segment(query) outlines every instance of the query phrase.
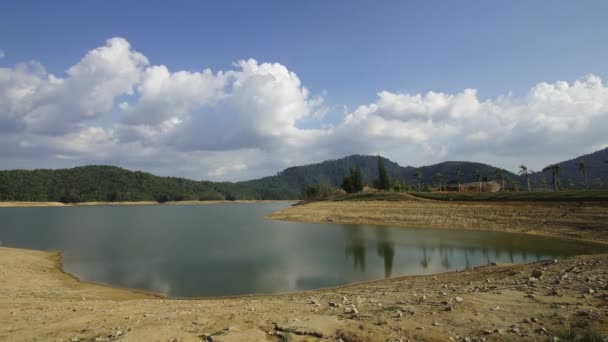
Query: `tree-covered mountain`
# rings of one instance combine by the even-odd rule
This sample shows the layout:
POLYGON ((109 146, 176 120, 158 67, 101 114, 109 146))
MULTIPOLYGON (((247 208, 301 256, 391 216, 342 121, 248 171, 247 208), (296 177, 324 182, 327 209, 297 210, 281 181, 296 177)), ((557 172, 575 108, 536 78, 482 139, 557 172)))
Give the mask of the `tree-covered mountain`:
MULTIPOLYGON (((372 184, 378 176, 378 156, 352 155, 344 158, 306 165, 287 168, 276 175, 254 180, 239 182, 221 182, 197 181, 181 178, 156 176, 149 173, 128 170, 112 166, 95 165, 53 170, 18 170, 0 171, 0 200, 9 201, 49 201, 72 202, 101 201, 178 201, 182 200, 299 199, 306 186, 317 184, 339 187, 351 168, 359 166, 364 184, 372 184)), ((435 184, 436 174, 441 174, 442 183, 454 182, 457 177, 457 171, 461 174, 460 181, 464 183, 477 181, 475 169, 487 180, 496 179, 496 167, 487 164, 459 161, 451 161, 417 168, 409 166, 403 167, 383 157, 384 166, 391 181, 409 184, 413 186, 418 184, 418 173, 422 184, 435 184)), ((589 174, 591 183, 599 176, 605 184, 608 173, 608 148, 598 152, 560 163, 562 184, 570 177, 581 183, 583 174, 578 170, 577 162, 582 159, 590 165, 589 174)), ((522 190, 524 182, 523 178, 508 171, 503 171, 506 184, 519 183, 522 190)), ((533 173, 533 183, 538 184, 541 178, 550 176, 543 173, 533 173)))
MULTIPOLYGON (((568 188, 572 185, 568 183, 574 183, 574 188, 581 189, 584 187, 584 177, 582 172, 579 167, 580 162, 583 161, 587 167, 587 177, 591 188, 606 188, 608 181, 608 147, 604 149, 572 159, 554 164, 560 167, 559 175, 562 187, 568 188)), ((536 182, 540 182, 543 178, 550 183, 552 175, 549 171, 542 172, 541 169, 531 175, 531 178, 536 182)))

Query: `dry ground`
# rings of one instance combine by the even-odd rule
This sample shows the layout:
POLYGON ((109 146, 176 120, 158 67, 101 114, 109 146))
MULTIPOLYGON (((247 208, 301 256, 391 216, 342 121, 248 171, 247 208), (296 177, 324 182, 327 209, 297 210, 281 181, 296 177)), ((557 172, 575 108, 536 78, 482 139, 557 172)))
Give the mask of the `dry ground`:
MULTIPOLYGON (((527 340, 551 340, 557 335, 563 342, 565 335, 608 334, 608 255, 584 256, 524 265, 498 265, 428 276, 411 276, 330 289, 283 295, 193 300, 170 300, 132 291, 79 282, 60 270, 58 253, 0 248, 0 341, 111 341, 276 341, 285 340, 368 341, 527 340)), ((439 204, 413 201, 409 203, 372 202, 316 203, 285 209, 270 217, 291 220, 373 223, 459 228, 480 228, 529 232, 607 241, 603 232, 608 224, 606 206, 594 205, 568 206, 535 204, 531 205, 439 204)))
POLYGON ((321 222, 392 225, 397 226, 470 229, 476 229, 515 232, 604 241, 608 241, 608 203, 574 203, 504 202, 485 203, 473 202, 447 202, 418 199, 412 196, 404 201, 366 201, 314 202, 303 205, 293 206, 276 212, 268 216, 269 219, 305 222, 321 222))

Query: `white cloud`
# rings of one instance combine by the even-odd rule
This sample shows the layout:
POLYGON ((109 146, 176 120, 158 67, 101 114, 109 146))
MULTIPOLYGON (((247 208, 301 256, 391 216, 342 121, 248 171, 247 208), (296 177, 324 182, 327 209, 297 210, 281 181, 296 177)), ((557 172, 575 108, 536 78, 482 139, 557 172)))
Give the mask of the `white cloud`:
POLYGON ((3 59, 5 57, 5 53, 4 50, 0 49, 0 59, 3 59))
POLYGON ((581 154, 608 143, 604 130, 608 125, 608 88, 598 76, 590 75, 574 82, 537 83, 523 96, 504 95, 491 99, 480 99, 475 88, 451 94, 434 91, 423 94, 398 93, 385 90, 378 93, 377 100, 345 112, 342 121, 332 124, 324 121, 327 110, 324 96, 312 96, 297 75, 280 63, 265 63, 250 59, 236 62, 231 70, 172 71, 164 65, 151 65, 143 54, 133 50, 125 39, 114 38, 89 52, 63 75, 52 75, 38 62, 21 63, 11 68, 0 68, 0 168, 72 166, 76 164, 108 163, 165 174, 214 179, 246 179, 271 174, 287 166, 335 158, 354 153, 380 153, 405 165, 421 165, 451 159, 482 161, 512 168, 524 161, 534 168, 581 154), (300 128, 301 121, 314 128, 300 128))

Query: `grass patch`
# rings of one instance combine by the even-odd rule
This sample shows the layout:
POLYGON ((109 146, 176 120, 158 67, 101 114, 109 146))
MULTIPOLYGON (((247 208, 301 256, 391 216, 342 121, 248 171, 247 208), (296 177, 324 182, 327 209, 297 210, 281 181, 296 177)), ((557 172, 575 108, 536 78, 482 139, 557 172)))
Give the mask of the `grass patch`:
POLYGON ((359 193, 346 194, 334 195, 326 198, 323 200, 330 201, 392 201, 401 201, 405 200, 403 194, 395 192, 361 192, 359 193))
POLYGON ((486 202, 517 201, 540 202, 608 202, 608 191, 599 190, 587 191, 571 191, 524 192, 498 192, 494 193, 484 192, 479 193, 473 192, 460 193, 456 192, 444 193, 437 193, 427 192, 411 193, 412 195, 423 198, 445 201, 471 201, 486 202))

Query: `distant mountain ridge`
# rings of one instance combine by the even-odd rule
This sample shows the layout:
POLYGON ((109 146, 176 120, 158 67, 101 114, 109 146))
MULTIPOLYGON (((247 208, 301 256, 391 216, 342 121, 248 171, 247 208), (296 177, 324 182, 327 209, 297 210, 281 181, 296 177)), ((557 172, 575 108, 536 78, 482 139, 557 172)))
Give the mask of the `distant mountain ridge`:
MULTIPOLYGON (((16 170, 0 171, 0 200, 9 201, 50 201, 73 202, 98 201, 137 201, 152 200, 161 202, 186 200, 299 199, 303 190, 307 185, 322 184, 338 187, 350 168, 360 167, 364 183, 372 184, 378 173, 377 156, 361 155, 352 155, 342 158, 308 165, 289 167, 275 175, 253 180, 238 182, 223 182, 197 181, 175 177, 163 177, 144 172, 128 170, 113 166, 95 165, 53 170, 16 170)), ((496 167, 481 163, 461 161, 449 161, 421 167, 402 166, 388 159, 383 158, 388 175, 393 180, 413 185, 418 183, 414 175, 420 171, 422 184, 433 184, 435 174, 441 174, 443 183, 456 181, 456 169, 462 172, 461 183, 478 181, 473 174, 478 169, 485 179, 495 179, 496 167)), ((599 176, 606 184, 608 172, 608 148, 590 154, 559 163, 562 168, 563 184, 569 177, 578 183, 582 182, 582 175, 578 170, 577 163, 583 158, 590 166, 590 182, 599 176)), ((507 184, 519 183, 523 190, 524 179, 517 175, 505 170, 504 177, 507 184)), ((540 172, 532 173, 533 182, 539 182, 542 177, 549 178, 548 174, 540 172)))

